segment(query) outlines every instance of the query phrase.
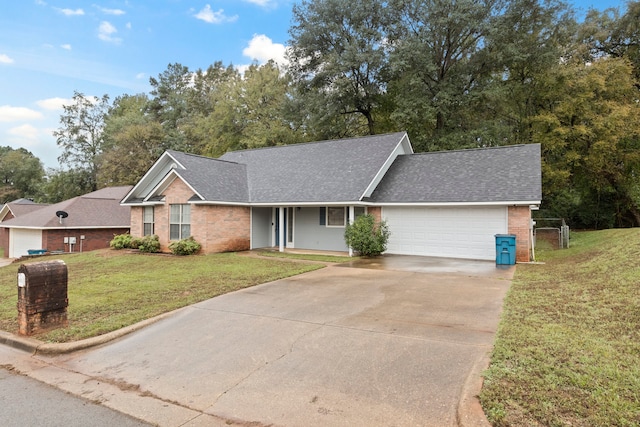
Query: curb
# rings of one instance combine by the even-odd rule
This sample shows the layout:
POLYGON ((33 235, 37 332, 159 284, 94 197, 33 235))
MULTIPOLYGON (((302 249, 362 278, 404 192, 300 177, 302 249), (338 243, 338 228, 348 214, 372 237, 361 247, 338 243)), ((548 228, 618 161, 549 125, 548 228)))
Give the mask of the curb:
POLYGON ((479 358, 475 362, 463 386, 460 399, 457 410, 457 423, 459 427, 492 427, 487 419, 478 397, 481 391, 483 383, 483 378, 482 373, 489 367, 490 361, 490 351, 487 351, 479 358))
POLYGON ((0 331, 0 343, 19 350, 43 355, 56 355, 72 353, 78 351, 97 346, 110 342, 146 327, 152 324, 169 317, 182 310, 187 307, 183 307, 142 321, 137 323, 102 335, 68 343, 48 343, 32 338, 18 335, 3 331, 0 331))

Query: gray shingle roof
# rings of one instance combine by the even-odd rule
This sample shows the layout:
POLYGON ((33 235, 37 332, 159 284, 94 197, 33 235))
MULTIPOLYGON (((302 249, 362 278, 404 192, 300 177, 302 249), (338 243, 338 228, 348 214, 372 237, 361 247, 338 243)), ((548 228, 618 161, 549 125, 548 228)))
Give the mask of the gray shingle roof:
POLYGON ((246 166, 241 164, 173 151, 168 151, 185 169, 176 168, 176 173, 192 186, 197 193, 207 201, 218 201, 244 203, 249 202, 246 166))
POLYGON ((427 153, 399 156, 389 170, 368 201, 380 203, 433 203, 531 201, 540 201, 542 197, 541 182, 541 156, 539 143, 513 146, 427 153))
POLYGON ((80 196, 52 205, 47 206, 4 222, 0 226, 11 227, 57 228, 113 228, 117 227, 128 228, 130 224, 130 208, 119 204, 120 200, 131 190, 132 186, 124 186, 120 187, 110 187, 80 196), (63 220, 62 225, 56 215, 56 211, 65 211, 70 215, 63 220))
POLYGON ((390 134, 301 144, 225 153, 220 159, 246 165, 250 203, 338 202, 359 200, 382 166, 406 134, 403 132, 390 134))

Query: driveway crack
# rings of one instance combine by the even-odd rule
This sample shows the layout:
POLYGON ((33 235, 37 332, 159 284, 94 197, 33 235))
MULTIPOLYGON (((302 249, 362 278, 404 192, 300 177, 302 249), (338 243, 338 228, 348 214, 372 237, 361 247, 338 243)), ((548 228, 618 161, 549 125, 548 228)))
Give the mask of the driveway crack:
POLYGON ((293 353, 297 344, 303 339, 309 335, 325 327, 325 324, 320 324, 316 327, 308 330, 297 337, 291 344, 288 351, 268 361, 254 369, 216 397, 211 406, 214 406, 218 402, 220 398, 232 391, 249 379, 254 375, 269 366, 281 360, 285 357, 293 353))

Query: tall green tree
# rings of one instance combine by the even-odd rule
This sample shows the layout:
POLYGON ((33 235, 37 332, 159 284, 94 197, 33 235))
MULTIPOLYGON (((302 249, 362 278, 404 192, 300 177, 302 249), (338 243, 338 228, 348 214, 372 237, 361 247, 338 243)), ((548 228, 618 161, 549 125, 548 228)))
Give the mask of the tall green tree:
POLYGON ((4 147, 0 147, 0 202, 5 203, 20 198, 38 198, 41 186, 44 181, 44 170, 41 161, 29 151, 23 148, 14 149, 11 147, 8 146, 4 147))
POLYGON ((192 151, 190 145, 181 128, 182 123, 189 114, 189 95, 193 80, 193 74, 188 67, 177 63, 167 65, 167 69, 159 74, 157 78, 151 77, 150 82, 152 89, 150 93, 152 97, 148 105, 148 110, 156 121, 162 125, 165 135, 162 148, 186 151, 192 151))
POLYGON ((41 192, 40 201, 46 203, 56 203, 85 194, 92 190, 87 190, 91 187, 93 178, 87 169, 69 169, 57 168, 55 169, 48 169, 46 181, 41 188, 41 192))
POLYGON ((379 0, 304 0, 293 7, 293 24, 289 32, 291 37, 290 70, 294 80, 298 85, 298 95, 306 106, 305 113, 311 115, 309 123, 321 128, 320 133, 330 134, 337 117, 356 115, 363 119, 366 126, 366 133, 373 134, 378 131, 376 114, 386 91, 387 81, 385 72, 388 61, 388 48, 387 37, 384 31, 386 18, 385 3, 379 0))
POLYGON ((640 1, 628 1, 624 13, 615 7, 602 11, 591 9, 588 13, 583 24, 580 29, 580 36, 587 47, 591 58, 597 58, 604 54, 615 57, 626 58, 634 66, 634 76, 637 81, 636 85, 640 90, 640 1))
POLYGON ((71 169, 86 171, 89 178, 87 186, 83 191, 95 191, 97 187, 97 177, 99 158, 103 151, 103 132, 105 117, 109 109, 109 97, 105 94, 102 98, 92 97, 86 97, 82 93, 74 92, 73 103, 63 107, 64 111, 60 118, 61 127, 52 133, 56 137, 58 146, 63 150, 58 159, 61 164, 71 169))
POLYGON ((99 168, 97 178, 99 187, 135 184, 163 152, 164 131, 161 125, 145 112, 149 99, 144 93, 137 95, 125 95, 115 99, 113 105, 105 119, 104 140, 105 149, 100 158, 99 168))
POLYGON ((438 149, 457 148, 476 144, 470 131, 477 122, 475 113, 482 111, 480 102, 488 80, 494 71, 495 60, 487 49, 487 41, 505 5, 504 0, 459 0, 453 1, 431 0, 389 0, 389 13, 393 16, 389 21, 389 41, 393 48, 391 59, 394 77, 391 89, 397 106, 394 116, 401 125, 408 130, 417 149, 421 151, 438 149))
POLYGON ((558 64, 547 76, 548 90, 542 100, 545 108, 531 120, 533 141, 541 143, 543 150, 543 208, 548 214, 568 218, 574 227, 604 228, 640 225, 640 201, 638 189, 638 177, 640 173, 640 111, 632 65, 626 60, 621 58, 602 57, 591 63, 584 63, 579 58, 566 63, 558 64))

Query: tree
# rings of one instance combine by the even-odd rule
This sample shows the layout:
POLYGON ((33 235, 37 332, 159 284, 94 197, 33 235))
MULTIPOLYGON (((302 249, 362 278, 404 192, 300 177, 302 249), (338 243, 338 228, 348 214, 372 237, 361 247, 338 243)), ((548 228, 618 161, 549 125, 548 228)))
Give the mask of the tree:
POLYGON ((551 69, 547 79, 549 89, 541 100, 545 108, 531 120, 533 142, 541 142, 543 151, 543 207, 550 215, 568 218, 575 227, 608 228, 616 226, 640 226, 640 202, 637 178, 640 174, 640 130, 637 125, 640 121, 640 108, 631 64, 624 59, 603 57, 591 63, 584 63, 578 58, 551 69))
POLYGON ((5 203, 18 198, 37 198, 39 195, 40 187, 44 180, 44 170, 41 161, 30 152, 23 148, 14 149, 8 146, 4 147, 0 147, 0 200, 5 203))
POLYGON ((164 134, 162 126, 145 112, 148 101, 147 95, 142 94, 132 96, 128 95, 116 98, 105 120, 104 137, 105 150, 100 157, 99 168, 97 178, 99 187, 135 184, 152 165, 157 158, 162 154, 164 134))
POLYGON ((151 77, 150 82, 152 89, 150 93, 153 97, 148 104, 148 110, 154 119, 163 126, 165 137, 163 143, 163 148, 191 152, 189 143, 180 127, 182 123, 189 114, 188 98, 193 79, 193 75, 187 67, 177 63, 167 65, 167 69, 156 78, 151 77))
POLYGON ((77 170, 85 170, 89 179, 86 190, 93 191, 97 190, 97 177, 99 157, 103 151, 103 136, 104 120, 109 108, 109 96, 104 94, 102 98, 93 97, 87 98, 82 93, 74 92, 73 104, 64 106, 64 111, 60 118, 61 127, 52 133, 57 139, 58 146, 62 148, 63 152, 58 159, 61 164, 77 170))
POLYGON ((487 48, 487 40, 504 5, 503 0, 464 0, 452 1, 430 0, 389 0, 389 10, 393 17, 389 21, 389 43, 394 47, 390 59, 394 77, 391 89, 397 105, 395 117, 410 133, 418 151, 448 148, 453 148, 476 143, 468 136, 470 127, 476 123, 475 116, 469 111, 481 111, 479 101, 495 64, 487 48), (466 142, 451 145, 454 133, 461 133, 466 142))
POLYGON ((628 1, 626 12, 621 15, 619 10, 611 8, 601 12, 592 8, 588 13, 583 24, 580 29, 580 36, 587 47, 591 59, 599 57, 604 54, 612 57, 625 58, 634 66, 634 76, 636 80, 636 87, 640 90, 640 1, 628 1))
POLYGON ((45 203, 56 203, 91 192, 93 183, 93 178, 87 169, 75 169, 67 170, 60 168, 56 169, 48 169, 46 182, 43 184, 42 189, 41 201, 45 203))
POLYGON ((304 0, 298 5, 294 5, 293 12, 294 23, 289 32, 291 36, 290 71, 299 88, 298 95, 311 107, 306 110, 315 116, 317 124, 325 127, 334 121, 336 116, 360 115, 365 121, 368 133, 373 135, 377 131, 375 114, 385 93, 387 82, 385 75, 388 57, 387 38, 384 32, 386 15, 383 2, 379 0, 304 0))

